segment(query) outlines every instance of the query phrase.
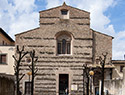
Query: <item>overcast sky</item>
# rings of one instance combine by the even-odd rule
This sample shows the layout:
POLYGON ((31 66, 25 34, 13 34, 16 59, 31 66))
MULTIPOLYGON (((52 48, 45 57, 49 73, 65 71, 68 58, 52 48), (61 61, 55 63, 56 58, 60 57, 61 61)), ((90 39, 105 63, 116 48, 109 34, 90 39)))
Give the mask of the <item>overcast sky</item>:
POLYGON ((122 60, 124 59, 125 49, 125 0, 4 0, 0 0, 0 27, 3 28, 14 40, 14 35, 18 33, 38 27, 39 27, 39 11, 54 7, 58 6, 63 4, 64 1, 67 3, 65 4, 85 10, 90 12, 91 20, 91 28, 100 32, 110 35, 114 37, 113 44, 113 59, 117 59, 122 60))

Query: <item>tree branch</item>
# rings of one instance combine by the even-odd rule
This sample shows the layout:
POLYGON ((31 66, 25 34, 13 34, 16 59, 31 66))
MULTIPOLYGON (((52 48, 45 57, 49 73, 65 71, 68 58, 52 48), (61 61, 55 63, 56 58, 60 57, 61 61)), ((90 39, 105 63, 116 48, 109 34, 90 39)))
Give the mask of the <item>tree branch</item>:
POLYGON ((37 56, 34 62, 37 62, 38 61, 38 57, 37 56))
POLYGON ((21 55, 21 60, 26 54, 30 53, 28 51, 24 53, 22 57, 21 55))
POLYGON ((37 73, 38 69, 39 68, 37 68, 34 73, 35 75, 37 73))
POLYGON ((38 70, 38 68, 34 73, 34 77, 35 77, 38 70))
POLYGON ((30 70, 32 70, 32 68, 33 67, 29 66, 30 70))
POLYGON ((17 45, 16 50, 17 54, 19 51, 19 46, 17 45))
POLYGON ((16 62, 17 62, 17 60, 15 56, 13 54, 12 58, 13 57, 16 62))
POLYGON ((25 51, 24 50, 24 47, 23 45, 21 52, 25 51))
POLYGON ((19 80, 20 81, 25 75, 24 73, 19 80))

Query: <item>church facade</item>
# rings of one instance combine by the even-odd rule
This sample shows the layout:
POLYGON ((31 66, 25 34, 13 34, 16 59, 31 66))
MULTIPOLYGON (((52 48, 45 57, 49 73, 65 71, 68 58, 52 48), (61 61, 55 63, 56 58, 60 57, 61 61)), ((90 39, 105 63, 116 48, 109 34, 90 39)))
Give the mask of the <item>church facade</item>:
MULTIPOLYGON (((39 12, 40 16, 40 27, 21 33, 16 35, 16 45, 23 46, 25 47, 25 51, 29 51, 34 49, 36 52, 36 56, 38 56, 38 61, 36 64, 38 71, 36 76, 34 85, 35 95, 67 95, 66 92, 69 95, 83 95, 83 81, 84 77, 83 74, 83 65, 86 64, 94 68, 98 65, 96 61, 97 58, 103 54, 101 53, 108 53, 107 57, 106 62, 108 64, 110 60, 112 57, 112 41, 113 37, 101 33, 94 30, 90 28, 90 13, 86 11, 82 10, 69 6, 64 3, 62 6, 60 6, 39 12)), ((20 83, 21 85, 21 89, 23 93, 24 94, 28 95, 29 91, 30 91, 28 87, 29 80, 30 80, 28 75, 25 75, 25 76, 20 83)), ((94 82, 93 91, 94 95, 98 95, 99 85, 99 79, 101 78, 98 73, 99 72, 94 72, 93 80, 94 82)), ((28 66, 31 63, 26 60, 30 57, 27 55, 23 60, 22 62, 20 75, 24 73, 27 74, 27 72, 29 72, 28 66)), ((111 79, 112 77, 111 72, 112 74, 112 67, 109 67, 107 64, 105 78, 111 79)))

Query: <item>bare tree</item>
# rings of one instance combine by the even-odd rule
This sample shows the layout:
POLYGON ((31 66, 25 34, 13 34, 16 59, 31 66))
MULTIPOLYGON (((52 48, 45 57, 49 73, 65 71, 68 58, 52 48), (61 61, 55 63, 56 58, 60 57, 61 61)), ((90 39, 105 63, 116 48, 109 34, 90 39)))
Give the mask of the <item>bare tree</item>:
POLYGON ((28 50, 27 52, 24 52, 24 45, 21 50, 20 48, 19 50, 19 46, 17 46, 16 49, 16 54, 18 55, 13 55, 14 61, 15 59, 15 64, 14 68, 16 77, 16 94, 19 95, 20 93, 20 87, 19 89, 20 85, 20 81, 25 75, 24 73, 20 78, 19 75, 21 68, 20 70, 21 62, 22 58, 23 59, 26 54, 28 54, 28 50))
POLYGON ((83 95, 89 95, 90 89, 89 91, 90 78, 88 77, 90 77, 89 73, 91 69, 92 68, 89 68, 87 64, 84 64, 83 67, 83 95))
POLYGON ((104 72, 106 61, 106 60, 108 53, 106 52, 107 53, 103 53, 101 57, 100 55, 98 59, 96 59, 100 62, 99 63, 101 66, 100 71, 101 69, 101 76, 102 74, 101 79, 101 95, 104 95, 104 72))
POLYGON ((35 56, 35 50, 34 50, 30 52, 31 62, 31 66, 29 66, 30 69, 32 73, 31 87, 31 95, 35 94, 34 93, 34 79, 38 70, 38 69, 35 64, 36 64, 36 63, 38 59, 39 58, 35 56))

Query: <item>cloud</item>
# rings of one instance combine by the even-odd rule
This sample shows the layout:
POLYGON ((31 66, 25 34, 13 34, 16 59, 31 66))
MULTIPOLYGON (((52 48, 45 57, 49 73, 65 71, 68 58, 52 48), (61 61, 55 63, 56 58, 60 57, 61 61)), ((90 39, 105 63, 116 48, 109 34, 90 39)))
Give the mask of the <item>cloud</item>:
POLYGON ((32 29, 38 26, 38 22, 39 22, 37 18, 39 18, 39 14, 36 12, 34 12, 29 14, 27 13, 28 14, 23 14, 15 21, 10 25, 10 29, 9 34, 13 36, 11 37, 14 37, 14 33, 15 34, 26 31, 27 30, 32 29))
POLYGON ((33 12, 34 8, 38 7, 35 5, 35 0, 30 0, 30 3, 29 0, 19 0, 21 1, 17 0, 13 0, 15 1, 13 2, 15 6, 14 7, 15 10, 19 13, 28 13, 33 12))
POLYGON ((121 31, 115 34, 115 39, 113 41, 113 59, 124 59, 125 49, 125 44, 124 46, 125 42, 125 31, 121 31))
POLYGON ((35 4, 35 0, 30 0, 30 3, 29 0, 11 0, 11 3, 10 1, 9 3, 10 0, 0 0, 0 27, 1 27, 6 31, 7 31, 9 35, 13 38, 14 38, 14 35, 21 32, 34 28, 39 26, 39 13, 36 11, 34 10, 38 7, 35 4), (4 7, 5 6, 7 7, 4 7))
POLYGON ((51 0, 46 0, 47 4, 46 7, 47 9, 50 8, 58 6, 62 4, 61 2, 64 0, 54 0, 54 2, 51 0))

